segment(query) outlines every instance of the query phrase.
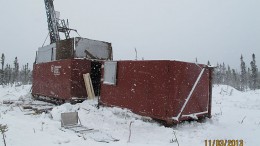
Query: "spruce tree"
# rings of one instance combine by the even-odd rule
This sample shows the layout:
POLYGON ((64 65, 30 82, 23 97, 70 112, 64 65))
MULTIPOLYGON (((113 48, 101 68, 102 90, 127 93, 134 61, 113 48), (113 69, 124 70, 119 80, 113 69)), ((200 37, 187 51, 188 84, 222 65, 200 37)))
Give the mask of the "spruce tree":
POLYGON ((9 64, 6 64, 6 66, 4 70, 4 83, 6 84, 10 84, 11 80, 11 68, 9 64))
POLYGON ((4 66, 5 58, 4 53, 2 53, 1 60, 1 67, 2 65, 0 72, 0 84, 4 84, 4 66))
POLYGON ((2 53, 1 60, 2 70, 4 70, 5 57, 4 53, 2 53))
POLYGON ((228 68, 226 72, 226 84, 231 86, 232 84, 232 74, 230 66, 228 64, 228 68))
POLYGON ((23 67, 20 73, 21 80, 23 84, 28 84, 29 80, 29 75, 28 62, 25 66, 24 64, 23 67))
POLYGON ((217 65, 215 69, 214 70, 213 80, 214 84, 220 84, 221 82, 221 77, 220 66, 217 62, 217 65))
POLYGON ((241 84, 240 90, 243 91, 245 91, 246 85, 246 68, 244 60, 243 62, 243 57, 242 54, 240 59, 241 61, 241 76, 240 80, 241 84))
POLYGON ((208 67, 209 66, 211 65, 209 60, 207 63, 208 67))
POLYGON ((240 85, 239 87, 239 82, 237 74, 235 70, 236 69, 232 69, 232 86, 237 89, 239 89, 240 85))
POLYGON ((257 80, 258 70, 256 65, 255 54, 252 54, 252 60, 250 64, 251 66, 251 86, 254 91, 257 87, 257 80))
POLYGON ((247 79, 247 84, 249 88, 250 89, 254 88, 252 86, 252 81, 251 70, 248 66, 247 77, 246 75, 247 79))
POLYGON ((18 78, 19 72, 19 66, 18 59, 19 58, 15 57, 14 64, 14 76, 13 81, 16 82, 18 78))
POLYGON ((226 69, 225 63, 223 62, 221 74, 222 78, 222 84, 227 84, 227 80, 226 69))

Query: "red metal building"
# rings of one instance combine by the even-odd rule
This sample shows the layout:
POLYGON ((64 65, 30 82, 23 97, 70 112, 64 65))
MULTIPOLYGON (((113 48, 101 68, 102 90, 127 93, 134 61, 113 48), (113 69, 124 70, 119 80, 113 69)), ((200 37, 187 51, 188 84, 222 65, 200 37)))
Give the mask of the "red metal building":
MULTIPOLYGON (((100 83, 100 73, 98 69, 102 64, 99 62, 83 59, 67 59, 65 60, 55 61, 46 63, 36 64, 34 65, 33 76, 32 94, 35 96, 44 96, 62 100, 65 101, 69 101, 72 99, 87 99, 87 94, 83 78, 83 74, 90 73, 92 77, 94 89, 99 89, 100 83)), ((97 91, 99 90, 94 90, 97 91)))
POLYGON ((63 40, 45 47, 39 48, 35 65, 34 63, 33 76, 32 95, 36 97, 41 96, 45 96, 63 101, 69 101, 73 99, 86 99, 87 95, 83 77, 83 74, 90 73, 94 89, 96 95, 100 95, 100 103, 107 106, 116 106, 129 109, 138 114, 156 119, 165 121, 168 123, 178 123, 184 120, 206 117, 211 117, 211 89, 212 91, 211 81, 212 69, 207 66, 177 61, 162 60, 160 61, 100 61, 103 60, 112 60, 112 48, 110 43, 80 38, 71 38, 73 39, 63 40))
POLYGON ((82 38, 69 38, 71 39, 62 40, 47 46, 38 49, 37 54, 36 61, 34 65, 33 72, 32 95, 35 97, 43 96, 52 98, 63 101, 69 101, 73 99, 87 99, 87 94, 86 89, 83 77, 83 74, 90 73, 93 85, 94 90, 96 95, 99 95, 100 86, 101 66, 101 60, 112 60, 112 48, 111 43, 101 41, 93 40, 82 38))
POLYGON ((135 113, 145 116, 151 117, 155 119, 166 121, 168 123, 178 123, 184 120, 206 117, 211 117, 211 79, 212 69, 206 66, 177 61, 169 61, 128 61, 106 62, 104 63, 104 67, 102 75, 101 92, 100 103, 107 106, 116 106, 129 109, 135 113))

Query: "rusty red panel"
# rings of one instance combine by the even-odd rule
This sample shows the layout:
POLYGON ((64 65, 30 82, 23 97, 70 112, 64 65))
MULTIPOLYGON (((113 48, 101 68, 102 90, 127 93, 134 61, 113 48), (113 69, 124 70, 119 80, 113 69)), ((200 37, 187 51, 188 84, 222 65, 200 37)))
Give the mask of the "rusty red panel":
POLYGON ((90 60, 76 59, 72 59, 72 65, 73 67, 71 71, 71 90, 71 97, 87 98, 87 94, 83 77, 83 74, 90 73, 91 73, 91 62, 90 60))
MULTIPOLYGON (((203 66, 201 65, 197 65, 193 63, 189 63, 176 61, 171 61, 169 64, 169 90, 169 96, 167 112, 168 114, 168 118, 177 117, 180 112, 183 105, 188 96, 192 89, 192 88, 200 74, 203 68, 203 66)), ((205 112, 204 115, 207 114, 209 99, 209 70, 205 70, 200 79, 193 93, 182 114, 183 116, 192 114, 196 114, 205 112)), ((182 118, 185 119, 185 117, 182 118)))
POLYGON ((166 61, 120 61, 117 66, 118 70, 117 71, 117 85, 113 86, 102 84, 101 87, 101 103, 105 104, 127 108, 131 109, 132 111, 143 115, 166 116, 166 109, 160 105, 165 105, 168 95, 167 91, 167 73, 165 70, 169 67, 167 66, 168 62, 166 61), (165 76, 166 78, 162 78, 165 76))
POLYGON ((166 104, 167 98, 167 74, 166 70, 168 69, 168 62, 166 61, 120 61, 117 65, 117 82, 116 86, 112 86, 103 84, 101 86, 101 103, 114 106, 118 106, 131 109, 132 111, 143 115, 166 116, 166 109, 160 106, 166 104), (157 108, 161 107, 163 108, 157 108))
POLYGON ((34 65, 33 74, 33 80, 32 93, 33 95, 37 95, 51 97, 59 99, 68 100, 69 100, 73 97, 86 98, 87 96, 83 79, 82 74, 89 73, 90 73, 91 69, 91 61, 87 60, 79 59, 65 59, 67 60, 55 61, 46 63, 36 64, 34 65))
MULTIPOLYGON (((129 109, 138 114, 166 121, 173 121, 173 117, 176 117, 180 112, 182 107, 201 71, 203 66, 190 63, 175 61, 117 61, 117 85, 111 85, 101 84, 101 103, 108 106, 117 106, 129 109)), ((209 95, 209 70, 205 68, 205 71, 202 75, 200 80, 191 97, 191 98, 183 112, 180 120, 188 119, 190 117, 184 117, 190 114, 196 114, 199 116, 207 116, 208 113, 202 113, 208 111, 209 95)))

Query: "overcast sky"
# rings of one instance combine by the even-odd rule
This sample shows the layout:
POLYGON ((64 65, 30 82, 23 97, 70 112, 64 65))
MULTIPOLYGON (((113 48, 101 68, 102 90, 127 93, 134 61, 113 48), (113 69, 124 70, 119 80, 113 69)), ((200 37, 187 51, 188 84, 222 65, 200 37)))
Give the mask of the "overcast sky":
MULTIPOLYGON (((207 63, 208 59, 213 64, 224 62, 234 68, 239 69, 240 59, 242 53, 245 59, 246 64, 249 68, 252 53, 256 53, 256 59, 258 67, 260 67, 260 0, 55 0, 54 3, 56 11, 60 11, 62 18, 69 19, 71 27, 77 29, 81 36, 87 38, 111 42, 114 50, 114 59, 135 59, 135 54, 134 47, 138 52, 138 58, 164 60, 168 59, 194 62, 197 56, 199 63, 207 63)), ((34 62, 36 49, 42 45, 48 33, 47 20, 45 11, 44 0, 0 0, 0 27, 1 31, 0 40, 1 44, 0 49, 0 53, 5 53, 7 61, 11 63, 17 55, 21 65, 27 63, 31 64, 34 62)), ((74 33, 73 36, 78 36, 74 33)))

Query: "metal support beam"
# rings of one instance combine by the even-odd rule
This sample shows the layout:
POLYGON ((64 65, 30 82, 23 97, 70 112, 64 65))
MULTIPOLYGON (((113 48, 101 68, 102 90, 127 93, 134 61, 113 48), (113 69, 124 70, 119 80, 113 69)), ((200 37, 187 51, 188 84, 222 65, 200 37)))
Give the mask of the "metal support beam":
POLYGON ((56 15, 53 3, 53 0, 44 0, 45 4, 47 19, 49 32, 50 34, 50 43, 54 43, 60 40, 60 39, 57 23, 56 15))
POLYGON ((176 117, 171 118, 177 121, 179 121, 180 118, 186 106, 192 95, 200 80, 205 70, 205 68, 203 68, 198 77, 191 90, 189 94, 185 100, 185 102, 180 111, 177 117, 176 117))

